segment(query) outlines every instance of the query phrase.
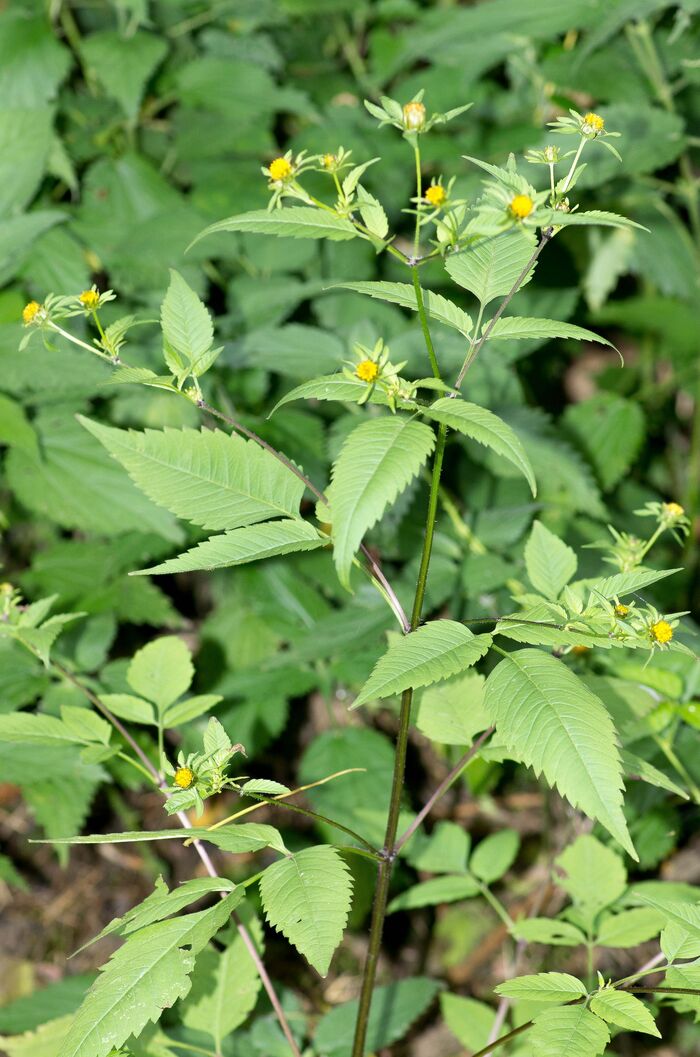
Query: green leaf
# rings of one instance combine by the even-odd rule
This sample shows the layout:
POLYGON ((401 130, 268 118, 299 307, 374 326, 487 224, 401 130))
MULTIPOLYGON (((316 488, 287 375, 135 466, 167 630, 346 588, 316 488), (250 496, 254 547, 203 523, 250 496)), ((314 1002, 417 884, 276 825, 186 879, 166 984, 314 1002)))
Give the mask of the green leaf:
POLYGON ((469 899, 479 895, 480 891, 479 886, 473 878, 467 875, 447 875, 429 880, 412 886, 391 901, 388 908, 389 914, 401 911, 442 904, 469 899))
POLYGON ((276 796, 290 792, 290 788, 279 782, 267 779, 250 779, 241 786, 241 795, 245 795, 256 794, 266 796, 276 796))
POLYGON ((496 1010, 485 1003, 459 995, 443 993, 440 997, 440 1002, 445 1024, 453 1035, 470 1051, 475 1052, 487 1045, 495 1024, 496 1010))
POLYGON ((274 827, 264 824, 240 823, 212 829, 197 827, 152 831, 138 831, 107 834, 88 835, 53 839, 53 843, 86 844, 102 844, 123 843, 165 840, 188 840, 193 839, 204 840, 232 854, 245 854, 271 847, 283 854, 288 854, 279 832, 274 827))
POLYGON ((360 185, 357 186, 357 203, 363 223, 372 235, 381 240, 386 237, 388 230, 388 220, 385 212, 380 202, 360 185))
POLYGON ((672 780, 663 772, 640 757, 623 749, 620 754, 626 776, 635 776, 655 787, 667 790, 684 799, 689 799, 689 795, 682 787, 672 780))
POLYGON ((584 581, 586 587, 608 599, 626 596, 669 576, 681 571, 681 569, 659 570, 645 569, 641 567, 631 571, 618 573, 604 578, 584 581))
POLYGON ((60 745, 85 743, 90 739, 78 736, 72 728, 62 721, 52 716, 25 712, 20 712, 13 714, 0 716, 0 742, 13 743, 22 743, 40 745, 60 745))
POLYGON ((489 835, 480 842, 473 852, 469 862, 469 871, 485 884, 489 885, 501 878, 508 870, 516 858, 520 844, 519 834, 513 829, 504 829, 489 835))
POLYGON ((143 31, 139 30, 124 37, 113 31, 94 33, 82 40, 80 50, 92 76, 96 78, 110 96, 118 102, 130 120, 135 121, 148 79, 166 55, 168 48, 165 39, 143 31))
POLYGON ((614 348, 611 342, 589 330, 572 324, 546 319, 506 316, 497 320, 490 332, 489 340, 497 339, 506 340, 542 339, 567 338, 594 342, 614 348))
POLYGON ((591 1011, 606 1022, 627 1030, 632 1030, 662 1038, 650 1011, 640 1000, 633 995, 613 988, 607 988, 600 991, 591 999, 590 1006, 591 1011))
POLYGON ((528 457, 518 437, 511 427, 490 411, 475 404, 459 399, 444 397, 434 402, 429 408, 421 409, 422 413, 433 420, 440 422, 490 448, 508 460, 520 470, 527 480, 533 495, 538 492, 533 470, 528 457))
POLYGON ((534 1017, 534 1025, 530 1032, 529 1041, 533 1051, 540 1057, 596 1057, 603 1052, 610 1038, 610 1034, 604 1023, 587 1009, 582 1007, 548 1009, 534 1017))
POLYGON ((214 334, 212 320, 205 306, 197 295, 177 271, 170 269, 170 284, 161 306, 161 323, 166 351, 166 360, 171 353, 184 364, 185 371, 183 378, 190 373, 189 369, 204 357, 213 344, 214 334))
MULTIPOLYGON (((367 396, 367 384, 358 379, 350 378, 341 373, 337 373, 312 379, 297 386, 280 399, 270 413, 270 417, 285 404, 298 400, 304 399, 323 400, 356 403, 367 396)), ((388 406, 388 401, 383 391, 375 387, 371 392, 368 402, 388 406)))
MULTIPOLYGON (((484 307, 494 299, 508 294, 523 271, 533 254, 535 246, 533 238, 516 229, 499 236, 485 238, 464 250, 447 258, 445 264, 447 272, 457 284, 473 293, 484 307)), ((521 287, 531 280, 535 265, 522 282, 521 287)))
MULTIPOLYGON (((440 988, 440 984, 425 977, 417 977, 398 981, 390 985, 377 987, 373 993, 367 1029, 366 1053, 375 1053, 403 1037, 416 1019, 421 1016, 431 1003, 440 988)), ((355 1000, 336 1007, 320 1019, 314 1037, 314 1049, 325 1057, 351 1057, 353 1037, 359 1002, 355 1000)))
POLYGON ((153 705, 149 702, 131 695, 122 693, 114 694, 100 694, 100 699, 107 708, 117 716, 128 721, 152 725, 156 725, 156 720, 153 705))
POLYGON ((528 578, 535 590, 553 600, 558 598, 562 590, 575 574, 578 562, 575 552, 556 536, 539 521, 534 521, 525 549, 525 559, 528 578))
POLYGON ((227 231, 273 235, 297 238, 326 238, 333 241, 349 240, 356 237, 358 233, 350 221, 323 210, 304 206, 300 207, 296 206, 273 211, 258 210, 234 216, 208 226, 193 241, 192 246, 209 235, 227 231))
POLYGON ((191 985, 190 977, 197 954, 226 921, 243 896, 242 889, 231 894, 210 909, 151 925, 132 935, 112 957, 86 995, 58 1052, 57 1057, 105 1057, 113 1047, 120 1047, 129 1036, 139 1034, 149 1021, 157 1022, 163 1010, 187 994, 191 985))
MULTIPOLYGON (((413 311, 419 311, 414 288, 409 284, 393 282, 378 282, 362 281, 334 283, 329 288, 342 288, 365 294, 373 298, 398 305, 413 311)), ((472 321, 469 315, 447 298, 433 291, 425 290, 423 294, 424 305, 429 318, 453 328, 468 337, 472 329, 472 321)))
POLYGON ((259 525, 243 527, 221 535, 212 537, 179 556, 147 569, 141 570, 134 575, 155 575, 230 567, 288 553, 314 550, 328 544, 328 538, 321 535, 308 522, 300 520, 281 520, 259 525))
POLYGON ((174 704, 167 708, 163 717, 164 727, 173 728, 183 724, 207 712, 224 698, 220 695, 209 694, 205 695, 196 695, 174 704))
POLYGON ((79 420, 127 470, 134 481, 153 501, 202 528, 215 530, 232 529, 280 516, 297 517, 304 486, 294 474, 269 453, 253 442, 218 431, 189 429, 139 432, 114 429, 79 416, 79 420))
POLYGON ((420 829, 407 845, 406 856, 411 865, 417 870, 443 874, 454 873, 465 874, 470 845, 470 837, 459 824, 447 821, 442 821, 437 823, 429 836, 420 829))
POLYGON ((404 417, 388 416, 365 421, 351 432, 333 466, 332 481, 327 493, 333 529, 334 560, 341 582, 347 586, 353 558, 365 534, 382 516, 387 506, 391 504, 417 474, 434 447, 435 437, 433 430, 423 424, 404 417))
POLYGON ((485 708, 497 726, 499 736, 516 757, 541 774, 573 805, 600 822, 636 860, 636 856, 622 811, 622 771, 615 729, 608 713, 600 701, 560 660, 534 649, 525 649, 516 652, 503 659, 489 676, 486 685, 485 708))
POLYGON ((155 703, 161 716, 168 707, 187 692, 195 675, 190 652, 184 641, 176 636, 164 636, 150 642, 135 654, 128 668, 127 679, 132 689, 138 694, 155 703))
POLYGON ((683 903, 671 900, 660 899, 642 892, 637 895, 643 903, 659 912, 667 922, 676 924, 695 937, 700 937, 700 903, 695 904, 683 903))
POLYGON ((553 225, 560 226, 603 226, 621 228, 634 228, 645 231, 649 229, 629 219, 610 212, 599 210, 591 210, 583 212, 563 213, 558 211, 547 214, 542 214, 542 226, 553 225))
POLYGON ((568 922, 545 918, 529 918, 517 921, 512 928, 512 933, 515 938, 524 940, 530 943, 540 943, 555 946, 567 946, 576 947, 586 943, 586 934, 574 925, 568 922))
POLYGON ((567 973, 555 972, 545 972, 523 976, 508 981, 494 988, 496 993, 514 1000, 549 1005, 560 1005, 568 1003, 587 994, 586 988, 581 981, 567 973))
POLYGON ((606 947, 627 949, 636 946, 658 936, 663 924, 663 917, 657 911, 645 907, 621 911, 620 913, 607 915, 602 918, 595 940, 596 945, 606 947))
POLYGON ((420 697, 416 719, 416 726, 425 735, 435 741, 450 745, 469 745, 475 734, 486 729, 491 723, 483 708, 484 685, 485 681, 482 675, 471 672, 425 690, 420 697))
POLYGON ((638 402, 610 393, 600 393, 591 398, 569 406, 562 418, 564 426, 590 461, 604 490, 609 491, 623 478, 633 464, 645 439, 646 429, 644 412, 638 402))
POLYGON ((428 685, 456 674, 475 664, 486 652, 491 645, 492 637, 486 634, 476 636, 465 627, 455 621, 442 619, 430 622, 395 641, 377 664, 351 707, 355 708, 369 701, 384 698, 397 694, 410 687, 416 688, 428 685))
POLYGON ((578 837, 555 861, 558 868, 556 883, 570 895, 581 914, 591 924, 602 909, 616 902, 627 888, 627 874, 622 858, 591 835, 585 834, 578 837))
POLYGON ((260 895, 267 919, 272 927, 284 935, 323 977, 327 974, 333 953, 341 941, 351 904, 352 882, 348 868, 336 850, 327 844, 304 849, 273 864, 264 871, 260 880, 260 895))

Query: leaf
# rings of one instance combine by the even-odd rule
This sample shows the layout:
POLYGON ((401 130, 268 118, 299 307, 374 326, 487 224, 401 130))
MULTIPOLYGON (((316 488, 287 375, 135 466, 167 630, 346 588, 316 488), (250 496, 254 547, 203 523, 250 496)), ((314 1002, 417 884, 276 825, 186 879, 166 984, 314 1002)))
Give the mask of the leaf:
POLYGON ((618 573, 601 579, 584 581, 587 587, 607 599, 624 596, 635 592, 658 581, 681 571, 681 569, 659 570, 646 569, 640 567, 631 571, 618 573))
MULTIPOLYGON (((170 285, 161 306, 160 318, 166 349, 166 360, 168 353, 174 353, 188 368, 200 361, 212 346, 214 337, 212 320, 205 306, 197 295, 177 271, 170 269, 170 285)), ((187 369, 183 377, 191 372, 187 369)))
POLYGON ((459 824, 447 821, 442 821, 437 823, 429 836, 419 829, 407 845, 406 856, 411 865, 417 870, 443 874, 457 873, 465 876, 470 845, 470 837, 459 824))
POLYGON ((541 943, 556 946, 569 946, 576 947, 586 943, 585 933, 569 922, 545 918, 530 918, 517 921, 512 929, 512 933, 515 938, 524 940, 530 943, 541 943))
POLYGON ((366 420, 350 434, 333 466, 332 481, 327 493, 333 529, 334 560, 341 582, 347 586, 352 561, 365 533, 381 518, 387 505, 391 504, 417 474, 435 446, 435 435, 431 428, 411 419, 395 416, 366 420))
POLYGON ((569 406, 562 418, 564 426, 591 463, 604 491, 610 491, 624 476, 633 464, 645 439, 646 427, 644 412, 638 402, 610 393, 599 393, 587 400, 569 406))
POLYGON ((581 981, 567 973, 555 972, 544 972, 538 974, 522 976, 505 982, 494 989, 496 993, 517 1001, 526 1001, 539 1004, 554 1005, 566 1004, 587 994, 586 988, 581 981))
MULTIPOLYGON (((378 282, 362 281, 334 283, 328 289, 341 288, 364 294, 376 299, 399 305, 413 311, 419 311, 414 288, 409 284, 393 282, 378 282)), ((429 318, 453 328, 468 337, 472 329, 472 321, 469 315, 448 299, 433 291, 423 291, 424 307, 429 318)))
POLYGON ((596 1057, 603 1052, 611 1036, 604 1023, 587 1009, 582 1007, 547 1009, 535 1017, 529 1040, 532 1050, 540 1057, 596 1057))
POLYGON ((266 796, 275 796, 291 792, 288 787, 281 783, 267 779, 250 779, 241 786, 241 795, 245 795, 256 794, 266 796))
MULTIPOLYGON (((462 251, 448 257, 445 262, 446 271, 457 284, 473 293, 484 307, 494 299, 508 294, 534 253, 534 240, 519 230, 515 230, 501 236, 485 238, 462 251)), ((534 266, 521 284, 521 288, 531 279, 534 272, 534 266)))
POLYGON ((0 742, 33 744, 38 745, 60 745, 84 743, 91 739, 78 736, 72 728, 62 721, 52 716, 25 712, 19 712, 14 714, 0 716, 0 742))
POLYGON ((161 716, 168 707, 187 692, 195 675, 190 652, 184 641, 176 636, 163 636, 147 644, 134 655, 127 672, 127 680, 132 689, 138 694, 155 703, 161 716))
POLYGON ((423 414, 435 421, 440 422, 490 448, 508 460, 520 470, 527 480, 533 495, 537 494, 537 486, 530 461, 517 435, 510 426, 490 411, 477 405, 463 400, 445 397, 437 400, 430 407, 421 409, 423 414))
POLYGON ((491 645, 492 637, 486 634, 476 636, 465 627, 455 621, 442 619, 429 622, 394 642, 380 659, 351 707, 356 708, 368 701, 384 698, 397 694, 410 687, 416 688, 428 685, 456 674, 475 664, 486 652, 491 645))
POLYGON ((566 585, 574 575, 578 564, 575 552, 556 536, 539 521, 534 521, 525 549, 525 559, 528 578, 535 590, 553 600, 557 599, 566 585))
POLYGON ((534 649, 516 651, 503 659, 488 677, 486 685, 485 707, 505 744, 538 775, 542 773, 573 805, 600 822, 632 856, 636 857, 622 810, 622 772, 615 729, 608 713, 600 701, 560 660, 534 649))
POLYGON ((176 727, 207 712, 222 700, 221 695, 209 694, 205 695, 196 695, 174 704, 167 708, 163 717, 163 723, 165 727, 172 728, 176 727))
POLYGON ((582 917, 592 926, 596 917, 601 910, 617 901, 627 888, 627 874, 621 857, 590 834, 585 834, 578 837, 555 861, 557 868, 557 884, 566 891, 573 900, 582 917))
POLYGON ((372 235, 381 240, 386 237, 388 230, 388 220, 385 212, 380 202, 360 185, 357 186, 357 203, 363 223, 372 235))
POLYGON ((608 340, 584 328, 568 323, 545 319, 506 316, 497 320, 490 332, 489 340, 498 339, 507 340, 543 339, 567 338, 594 342, 616 348, 608 340))
MULTIPOLYGON (((381 986, 374 989, 367 1028, 366 1053, 376 1053, 404 1036, 413 1022, 425 1012, 440 988, 440 983, 423 976, 398 981, 387 986, 381 986)), ((318 1023, 314 1037, 314 1050, 326 1057, 351 1057, 353 1037, 359 1002, 355 1000, 336 1007, 322 1017, 318 1023)))
MULTIPOLYGON (((359 379, 346 377, 342 372, 312 379, 295 387, 278 401, 268 417, 272 417, 276 411, 286 404, 301 399, 324 400, 356 403, 367 397, 367 385, 359 379)), ((388 406, 388 401, 384 392, 375 387, 371 392, 368 402, 388 406)))
POLYGON ((288 553, 313 550, 328 544, 328 538, 321 535, 308 522, 301 520, 281 520, 259 525, 243 527, 221 535, 212 537, 179 556, 153 567, 138 571, 135 575, 156 575, 214 569, 234 566, 288 553))
POLYGON ((700 903, 692 904, 656 898, 641 891, 638 896, 641 902, 659 912, 667 922, 675 924, 679 926, 694 937, 700 937, 700 903))
POLYGON ((661 1038, 653 1017, 646 1005, 633 995, 613 988, 607 988, 594 995, 590 1002, 591 1011, 606 1022, 627 1030, 631 1030, 648 1034, 661 1038))
POLYGON ((471 1052, 476 1052, 488 1044, 495 1023, 496 1010, 485 1003, 459 995, 443 993, 439 998, 445 1023, 451 1033, 471 1052))
POLYGON ((620 754, 626 776, 635 776, 655 787, 664 789, 677 795, 684 799, 689 799, 689 795, 683 788, 673 781, 663 772, 640 757, 623 749, 620 754))
POLYGON ((616 914, 610 914, 603 917, 595 938, 596 945, 614 948, 627 948, 634 947, 657 936, 663 924, 663 916, 650 908, 643 907, 624 910, 616 914))
POLYGON ((470 745, 474 735, 490 726, 489 718, 483 710, 484 676, 471 672, 428 689, 421 695, 416 718, 416 726, 426 736, 442 744, 457 745, 470 745))
POLYGON ((496 833, 491 834, 482 840, 473 852, 469 864, 469 871, 485 884, 489 885, 501 878, 508 870, 516 858, 520 844, 519 834, 513 829, 504 829, 496 833))
POLYGON ((58 1052, 57 1057, 105 1057, 113 1047, 120 1047, 129 1036, 139 1034, 149 1021, 157 1022, 163 1011, 185 996, 191 987, 190 975, 194 967, 195 956, 226 921, 244 893, 242 889, 231 894, 211 908, 197 913, 185 915, 149 926, 131 936, 111 958, 86 995, 58 1052))
POLYGON ((480 894, 480 890, 475 880, 467 875, 447 875, 429 880, 412 886, 391 901, 388 908, 388 914, 428 906, 439 905, 472 898, 480 894))
POLYGON ((336 850, 328 845, 318 845, 303 850, 268 866, 260 878, 260 895, 267 919, 272 927, 284 935, 323 977, 327 974, 333 953, 341 941, 351 904, 352 882, 348 868, 336 850))
POLYGON ((79 420, 128 471, 133 481, 154 501, 178 516, 209 530, 233 529, 279 516, 297 517, 304 486, 294 474, 269 453, 253 442, 215 430, 174 429, 137 431, 115 429, 78 416, 79 420))
POLYGON ((583 212, 563 213, 558 211, 547 214, 543 213, 541 226, 553 225, 560 226, 603 226, 621 228, 635 228, 643 231, 647 230, 644 226, 614 213, 598 210, 592 210, 583 212))
POLYGON ((100 694, 100 699, 106 707, 118 717, 133 722, 155 725, 156 721, 153 705, 149 702, 129 694, 117 693, 115 694, 100 694))
POLYGON ((296 206, 273 211, 257 210, 231 217, 208 226, 195 238, 191 245, 194 245, 204 238, 216 233, 229 231, 283 236, 295 238, 326 238, 333 241, 349 240, 356 237, 358 233, 350 221, 323 210, 304 206, 300 207, 296 206))
POLYGON ((86 844, 103 844, 141 842, 155 840, 204 840, 215 845, 224 851, 236 854, 251 853, 270 846, 284 854, 288 853, 278 830, 266 824, 241 823, 212 829, 196 827, 151 831, 138 831, 107 834, 87 835, 53 839, 53 843, 86 844))
POLYGON ((114 31, 95 32, 81 41, 80 51, 90 70, 91 75, 97 78, 108 94, 119 103, 129 119, 135 122, 146 84, 150 76, 166 55, 168 48, 164 38, 139 30, 124 38, 114 31))

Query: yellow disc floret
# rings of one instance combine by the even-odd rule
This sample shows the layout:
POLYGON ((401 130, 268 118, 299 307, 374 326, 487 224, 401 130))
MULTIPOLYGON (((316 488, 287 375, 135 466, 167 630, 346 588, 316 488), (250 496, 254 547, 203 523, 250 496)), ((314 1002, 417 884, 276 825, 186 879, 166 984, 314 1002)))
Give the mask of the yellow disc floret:
POLYGON ((25 325, 29 325, 34 322, 35 319, 40 310, 40 306, 38 302, 34 301, 30 301, 24 308, 22 313, 22 317, 25 325))
POLYGON ((328 170, 332 169, 336 163, 336 155, 329 153, 322 155, 321 162, 323 167, 328 170))
POLYGON ((100 295, 96 290, 90 289, 82 292, 79 296, 79 300, 84 307, 90 310, 94 310, 99 305, 100 295))
POLYGON ((182 790, 187 789, 194 783, 194 772, 188 767, 180 767, 175 772, 173 780, 175 785, 179 786, 182 790))
POLYGON ((593 112, 588 112, 583 119, 582 131, 587 134, 599 135, 604 130, 605 124, 604 119, 599 115, 593 112))
POLYGON ((677 518, 684 516, 685 512, 683 506, 676 502, 663 503, 664 512, 670 517, 677 518))
POLYGON ((364 382, 369 383, 374 382, 377 378, 379 374, 379 368, 377 363, 369 358, 360 362, 357 367, 355 372, 358 378, 364 382))
POLYGON ((673 637, 673 629, 668 621, 661 619, 650 626, 650 633, 652 638, 656 643, 665 644, 671 641, 673 637))
POLYGON ((405 104, 403 107, 403 117, 404 125, 407 130, 414 131, 422 129, 425 123, 426 115, 426 110, 423 102, 414 101, 405 104))
POLYGON ((428 188, 425 193, 425 198, 431 206, 438 208, 443 205, 447 197, 445 189, 440 184, 435 184, 428 188))
POLYGON ((623 620, 629 613, 629 606, 621 603, 617 603, 614 608, 615 615, 623 620))
POLYGON ((524 219, 530 215, 534 208, 534 203, 531 197, 526 194, 519 194, 512 199, 509 206, 512 215, 518 219, 524 219))
POLYGON ((279 157, 273 160, 269 166, 269 172, 270 178, 274 181, 283 181, 287 179, 292 175, 293 169, 291 162, 287 158, 279 157))

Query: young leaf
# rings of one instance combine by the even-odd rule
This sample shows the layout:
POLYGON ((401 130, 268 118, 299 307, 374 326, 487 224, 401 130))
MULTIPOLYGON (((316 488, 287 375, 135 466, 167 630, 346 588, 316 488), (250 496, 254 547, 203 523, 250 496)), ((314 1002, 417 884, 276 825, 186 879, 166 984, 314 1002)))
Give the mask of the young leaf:
MULTIPOLYGON (((447 258, 445 264, 447 272, 457 284, 473 293, 484 307, 494 299, 508 294, 532 256, 534 249, 534 240, 519 230, 514 230, 499 236, 486 238, 447 258)), ((520 285, 524 285, 533 277, 534 267, 520 285)))
POLYGON ((606 1022, 625 1029, 652 1035, 661 1038, 660 1034, 650 1011, 640 1000, 633 995, 613 988, 605 988, 597 993, 591 1000, 590 1005, 591 1011, 606 1022))
POLYGON ((206 308, 197 295, 177 271, 170 269, 170 284, 161 308, 161 324, 166 348, 181 358, 188 367, 197 363, 212 346, 214 335, 212 320, 206 308))
POLYGON ((445 397, 439 399, 428 408, 422 409, 422 413, 433 420, 440 422, 490 448, 513 463, 524 474, 534 497, 537 491, 534 473, 528 457, 516 433, 504 421, 487 409, 460 399, 445 397))
POLYGON ((153 567, 138 571, 135 575, 156 575, 230 567, 288 553, 313 550, 328 544, 328 538, 321 535, 306 521, 285 519, 262 524, 239 528, 222 535, 214 536, 179 556, 153 567))
MULTIPOLYGON (((376 299, 389 302, 414 311, 418 311, 415 291, 412 285, 403 283, 380 281, 362 281, 358 282, 344 282, 332 284, 329 288, 337 287, 365 294, 376 299)), ((472 329, 472 321, 469 315, 448 299, 433 291, 424 291, 423 296, 425 309, 429 318, 453 328, 468 337, 472 329)))
POLYGON ((567 973, 555 972, 544 972, 538 974, 522 976, 505 982, 494 989, 497 994, 516 1000, 548 1005, 562 1005, 587 995, 586 989, 581 981, 567 973))
POLYGON ((525 559, 528 578, 535 590, 553 600, 557 599, 566 584, 571 580, 577 569, 577 560, 575 552, 540 522, 535 520, 525 550, 525 559))
POLYGON ((562 1007, 547 1009, 535 1017, 529 1040, 533 1052, 540 1057, 596 1057, 604 1051, 610 1037, 609 1031, 603 1021, 581 1005, 572 1008, 562 1007))
POLYGON ((147 430, 143 432, 115 429, 78 416, 80 421, 127 470, 135 483, 155 502, 181 517, 206 529, 217 530, 233 529, 276 517, 297 517, 304 486, 294 474, 269 453, 253 442, 218 431, 185 429, 147 430))
POLYGON ((633 857, 637 859, 622 811, 622 771, 615 729, 609 714, 600 701, 560 660, 534 649, 516 651, 503 659, 488 677, 486 685, 485 707, 507 747, 538 774, 542 773, 573 805, 600 822, 633 857))
POLYGON ((135 654, 128 669, 127 680, 134 691, 143 697, 154 702, 161 714, 189 689, 194 675, 194 671, 190 652, 183 640, 175 636, 164 636, 150 642, 135 654))
POLYGON ((384 698, 397 694, 410 687, 417 688, 445 679, 470 667, 483 657, 491 644, 492 638, 489 634, 475 635, 461 624, 451 620, 442 619, 433 621, 420 627, 415 631, 395 641, 377 663, 352 706, 356 708, 368 701, 384 698))
MULTIPOLYGON (((404 1036, 413 1022, 425 1011, 433 1000, 440 987, 438 982, 423 977, 399 980, 392 984, 375 988, 373 995, 367 1030, 366 1052, 375 1054, 404 1036)), ((315 1051, 327 1057, 351 1057, 353 1033, 358 1010, 358 1001, 354 1000, 336 1007, 322 1017, 318 1024, 314 1038, 315 1051)))
POLYGON ((327 492, 333 528, 334 559, 341 582, 347 586, 352 561, 365 533, 381 518, 387 505, 393 502, 419 471, 433 449, 435 438, 434 431, 424 424, 403 417, 388 416, 365 421, 349 435, 333 467, 332 482, 327 492))
POLYGON ((226 231, 284 236, 295 238, 326 238, 333 241, 347 240, 356 237, 358 233, 350 221, 327 211, 311 207, 301 206, 274 211, 258 210, 231 217, 215 223, 204 229, 193 241, 192 246, 209 235, 226 231))
POLYGON ((323 977, 327 974, 332 956, 342 937, 351 904, 352 880, 344 861, 333 847, 326 845, 316 845, 274 863, 265 870, 260 880, 260 895, 267 919, 272 927, 284 935, 323 977))

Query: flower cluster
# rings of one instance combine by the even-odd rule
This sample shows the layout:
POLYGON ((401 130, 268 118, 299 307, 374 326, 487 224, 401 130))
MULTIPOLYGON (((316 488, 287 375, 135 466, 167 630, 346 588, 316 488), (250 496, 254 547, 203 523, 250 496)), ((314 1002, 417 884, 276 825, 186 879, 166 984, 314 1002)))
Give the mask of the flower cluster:
POLYGON ((592 111, 582 114, 575 110, 569 109, 569 117, 561 116, 548 124, 556 132, 563 135, 578 135, 584 140, 600 140, 603 144, 617 159, 621 160, 619 153, 607 140, 620 137, 620 133, 609 131, 605 128, 605 122, 603 117, 592 111))
POLYGON ((227 768, 234 754, 246 754, 241 744, 233 745, 218 720, 211 718, 205 730, 202 751, 185 755, 182 751, 178 753, 175 766, 163 756, 161 760, 162 771, 171 779, 165 790, 169 795, 165 810, 170 814, 182 810, 195 809, 198 815, 203 814, 203 800, 228 788, 235 789, 240 779, 227 776, 227 768))
POLYGON ((378 388, 382 403, 386 403, 394 412, 398 402, 410 400, 415 392, 415 386, 399 377, 401 369, 405 366, 405 361, 397 364, 392 364, 390 360, 390 350, 380 337, 371 350, 360 344, 354 346, 354 360, 347 361, 343 372, 346 378, 361 381, 367 387, 359 397, 358 404, 363 404, 370 400, 378 388))
POLYGON ((407 137, 415 136, 429 131, 434 125, 447 123, 467 110, 474 104, 470 103, 450 110, 444 113, 433 112, 429 117, 423 99, 423 91, 419 91, 410 101, 402 104, 388 96, 381 96, 381 107, 365 99, 365 106, 372 115, 379 120, 381 126, 390 124, 397 128, 407 137))

